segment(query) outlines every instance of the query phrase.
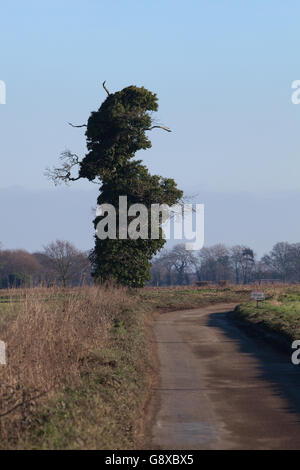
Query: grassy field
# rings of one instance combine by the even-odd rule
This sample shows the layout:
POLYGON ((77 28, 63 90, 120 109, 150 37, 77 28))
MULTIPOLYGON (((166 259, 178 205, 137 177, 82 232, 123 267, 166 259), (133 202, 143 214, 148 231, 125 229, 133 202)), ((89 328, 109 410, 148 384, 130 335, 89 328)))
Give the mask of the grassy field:
POLYGON ((185 287, 161 288, 155 288, 143 289, 137 294, 140 298, 142 303, 145 304, 150 305, 152 310, 163 312, 164 311, 168 311, 195 308, 215 303, 232 302, 241 302, 245 301, 249 298, 251 290, 251 286, 232 286, 224 287, 212 286, 203 288, 191 287, 185 287))
POLYGON ((286 288, 281 287, 274 290, 270 290, 266 295, 266 300, 260 304, 258 308, 256 306, 256 302, 249 302, 239 305, 236 310, 237 317, 272 332, 278 333, 290 343, 296 339, 300 339, 300 286, 291 286, 286 288))
POLYGON ((153 358, 149 325, 155 312, 194 308, 220 302, 235 302, 241 304, 237 311, 237 315, 296 337, 299 328, 300 288, 284 286, 266 288, 267 302, 259 309, 255 309, 255 303, 248 303, 253 286, 235 286, 195 288, 147 288, 140 290, 128 290, 112 286, 94 287, 71 289, 37 289, 2 291, 0 295, 0 339, 7 343, 8 360, 6 366, 0 366, 0 449, 131 449, 143 447, 143 418, 149 397, 153 375, 153 358))

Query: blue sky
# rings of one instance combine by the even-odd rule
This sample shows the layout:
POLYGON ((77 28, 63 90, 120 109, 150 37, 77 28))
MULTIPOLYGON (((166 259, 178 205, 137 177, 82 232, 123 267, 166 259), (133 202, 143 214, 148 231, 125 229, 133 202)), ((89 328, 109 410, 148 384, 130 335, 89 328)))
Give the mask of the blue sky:
MULTIPOLYGON (((260 201, 257 207, 258 219, 263 221, 271 200, 275 209, 281 194, 289 192, 292 200, 300 191, 300 107, 291 103, 291 82, 300 78, 299 29, 300 5, 299 1, 255 0, 236 1, 166 0, 115 0, 107 2, 99 0, 12 1, 0 6, 0 42, 1 46, 0 79, 7 83, 7 105, 0 105, 0 149, 1 161, 0 188, 20 187, 36 191, 56 191, 43 175, 45 167, 56 164, 59 153, 66 148, 83 155, 85 150, 84 130, 69 128, 68 121, 78 124, 86 122, 90 112, 98 107, 106 96, 100 84, 105 79, 111 92, 132 84, 146 87, 158 94, 160 103, 158 118, 173 130, 172 134, 152 132, 153 149, 140 155, 153 172, 174 178, 187 193, 196 193, 200 203, 207 194, 246 194, 250 202, 252 196, 260 201)), ((279 235, 287 240, 300 239, 299 226, 279 235)), ((260 251, 266 249, 259 237, 248 241, 260 251)), ((217 213, 209 215, 214 232, 218 233, 217 213)), ((89 183, 76 183, 76 190, 89 191, 89 183)), ((232 213, 232 207, 227 210, 238 220, 238 212, 232 213)), ((91 243, 81 237, 81 246, 91 243)), ((13 242, 22 246, 22 238, 13 242)), ((236 241, 232 226, 232 242, 236 241)))

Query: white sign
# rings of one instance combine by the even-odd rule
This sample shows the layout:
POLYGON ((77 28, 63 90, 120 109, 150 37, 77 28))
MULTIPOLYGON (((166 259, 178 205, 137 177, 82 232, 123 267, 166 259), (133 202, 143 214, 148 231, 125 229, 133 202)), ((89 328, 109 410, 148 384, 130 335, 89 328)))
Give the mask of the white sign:
POLYGON ((0 104, 6 104, 6 85, 4 81, 0 80, 0 104))
POLYGON ((2 341, 0 341, 0 365, 5 365, 6 363, 6 346, 4 342, 2 341))
POLYGON ((257 291, 253 291, 251 294, 251 300, 261 301, 265 300, 265 296, 264 292, 257 291))

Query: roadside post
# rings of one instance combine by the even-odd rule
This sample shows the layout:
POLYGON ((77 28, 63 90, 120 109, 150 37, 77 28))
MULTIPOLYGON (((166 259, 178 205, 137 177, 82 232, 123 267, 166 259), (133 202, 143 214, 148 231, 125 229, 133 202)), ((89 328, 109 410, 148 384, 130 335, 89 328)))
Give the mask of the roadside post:
POLYGON ((6 346, 4 342, 0 340, 0 365, 6 365, 6 346))
POLYGON ((251 300, 255 300, 256 302, 256 308, 260 307, 259 306, 259 302, 261 302, 265 300, 265 295, 263 291, 253 291, 251 294, 251 300))

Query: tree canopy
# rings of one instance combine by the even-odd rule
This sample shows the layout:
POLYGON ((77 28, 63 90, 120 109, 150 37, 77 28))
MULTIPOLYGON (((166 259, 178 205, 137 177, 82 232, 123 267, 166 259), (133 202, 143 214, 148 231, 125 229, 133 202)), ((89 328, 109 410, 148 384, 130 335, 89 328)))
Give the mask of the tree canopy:
MULTIPOLYGON (((99 184, 99 196, 97 201, 98 205, 109 204, 114 206, 118 215, 119 196, 127 196, 128 206, 138 203, 145 205, 149 210, 152 204, 167 204, 171 206, 179 202, 183 194, 173 179, 151 174, 141 160, 134 159, 136 152, 151 148, 151 143, 146 132, 156 129, 160 129, 171 132, 167 127, 157 124, 153 118, 153 113, 158 110, 158 99, 156 95, 143 87, 129 86, 118 92, 111 94, 107 89, 104 81, 103 85, 108 95, 97 111, 92 112, 87 123, 76 127, 86 127, 87 155, 81 160, 77 155, 67 151, 62 154, 63 164, 61 168, 56 168, 50 172, 55 182, 63 181, 68 182, 84 178, 99 184), (74 175, 73 171, 76 166, 79 172, 74 175)), ((100 239, 95 236, 95 246, 90 257, 92 262, 94 279, 105 281, 111 278, 122 284, 135 287, 142 287, 150 278, 151 258, 166 244, 160 227, 159 239, 150 239, 150 232, 148 239, 141 238, 135 239, 100 239)), ((95 228, 104 215, 99 215, 94 221, 95 228)), ((148 218, 148 228, 152 224, 148 218)))

